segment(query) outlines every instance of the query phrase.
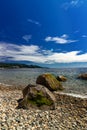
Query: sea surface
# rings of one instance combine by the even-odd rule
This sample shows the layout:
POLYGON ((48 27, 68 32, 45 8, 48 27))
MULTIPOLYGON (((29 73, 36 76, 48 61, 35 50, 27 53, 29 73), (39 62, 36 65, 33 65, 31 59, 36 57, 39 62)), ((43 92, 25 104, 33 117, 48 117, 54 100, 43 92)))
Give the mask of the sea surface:
POLYGON ((36 79, 40 74, 47 73, 51 73, 57 76, 58 75, 65 75, 63 76, 67 77, 67 81, 61 84, 64 86, 65 90, 63 92, 67 93, 71 93, 76 94, 85 95, 86 97, 87 93, 87 81, 79 79, 77 79, 78 75, 83 73, 87 73, 87 68, 60 68, 56 69, 46 68, 36 68, 32 69, 30 68, 28 69, 0 69, 0 84, 4 84, 14 86, 14 85, 17 86, 24 86, 24 87, 31 83, 31 84, 35 84, 36 79))

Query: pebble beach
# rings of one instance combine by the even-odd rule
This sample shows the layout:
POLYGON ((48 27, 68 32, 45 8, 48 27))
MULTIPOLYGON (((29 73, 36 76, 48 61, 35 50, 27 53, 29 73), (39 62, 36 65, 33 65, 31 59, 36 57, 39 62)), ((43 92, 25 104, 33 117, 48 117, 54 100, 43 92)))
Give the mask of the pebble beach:
POLYGON ((18 89, 11 89, 7 87, 1 86, 0 89, 0 130, 87 130, 87 99, 81 98, 76 97, 59 93, 60 92, 56 93, 55 94, 57 98, 57 105, 55 110, 50 110, 46 111, 37 109, 34 109, 30 108, 29 110, 23 109, 18 109, 16 108, 18 104, 17 101, 18 99, 22 98, 22 91, 18 89))

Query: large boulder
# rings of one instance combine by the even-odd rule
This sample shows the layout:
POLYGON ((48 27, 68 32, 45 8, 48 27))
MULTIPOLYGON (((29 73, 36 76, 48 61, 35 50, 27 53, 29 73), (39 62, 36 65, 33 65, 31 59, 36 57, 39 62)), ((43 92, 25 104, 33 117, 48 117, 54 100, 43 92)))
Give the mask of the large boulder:
POLYGON ((81 74, 78 76, 78 80, 79 79, 87 80, 87 73, 85 74, 81 74))
POLYGON ((55 78, 59 81, 64 82, 68 81, 66 80, 68 79, 64 76, 58 76, 55 78))
POLYGON ((55 109, 56 105, 55 107, 56 103, 56 99, 52 92, 50 91, 44 86, 37 84, 35 85, 28 85, 28 86, 24 88, 23 93, 23 99, 19 100, 19 104, 17 108, 22 108, 29 109, 35 107, 33 108, 48 109, 55 109))
POLYGON ((37 77, 36 83, 39 84, 46 86, 50 91, 63 90, 63 87, 61 83, 57 80, 55 76, 49 73, 44 73, 46 74, 43 74, 37 77))

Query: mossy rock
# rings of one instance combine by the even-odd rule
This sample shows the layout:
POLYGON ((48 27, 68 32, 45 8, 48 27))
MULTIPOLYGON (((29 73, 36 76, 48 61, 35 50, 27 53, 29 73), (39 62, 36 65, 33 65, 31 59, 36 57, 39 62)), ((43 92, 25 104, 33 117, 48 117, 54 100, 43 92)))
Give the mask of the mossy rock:
POLYGON ((38 85, 28 85, 28 86, 24 88, 23 93, 23 98, 19 103, 18 108, 24 108, 29 109, 31 107, 37 107, 41 108, 42 106, 46 106, 44 107, 48 106, 50 110, 51 109, 55 109, 56 100, 55 97, 51 91, 50 91, 45 87, 41 85, 37 84, 38 85))
POLYGON ((36 98, 29 99, 28 101, 33 104, 37 105, 39 107, 43 105, 48 105, 49 106, 53 104, 53 102, 45 97, 44 96, 44 95, 40 93, 42 92, 39 92, 36 94, 36 98))
POLYGON ((46 74, 43 74, 37 77, 36 83, 39 84, 46 86, 50 91, 63 90, 64 89, 61 83, 57 80, 55 76, 49 73, 44 73, 46 74))

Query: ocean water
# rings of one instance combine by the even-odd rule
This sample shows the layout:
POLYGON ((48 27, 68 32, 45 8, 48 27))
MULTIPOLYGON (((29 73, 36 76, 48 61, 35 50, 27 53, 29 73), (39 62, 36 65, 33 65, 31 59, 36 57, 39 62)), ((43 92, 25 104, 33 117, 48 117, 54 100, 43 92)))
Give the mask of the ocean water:
POLYGON ((62 92, 68 93, 72 93, 76 94, 87 95, 87 81, 79 79, 77 79, 78 75, 82 73, 86 73, 87 72, 87 68, 65 68, 65 69, 63 68, 59 69, 61 68, 56 69, 42 68, 37 69, 39 68, 30 69, 32 68, 28 69, 6 69, 0 70, 0 82, 1 84, 5 84, 13 86, 15 85, 16 86, 24 86, 24 87, 31 83, 31 84, 35 84, 36 79, 40 74, 47 73, 51 73, 57 75, 55 76, 60 75, 65 75, 63 76, 67 77, 67 81, 61 84, 64 86, 65 90, 62 92))

